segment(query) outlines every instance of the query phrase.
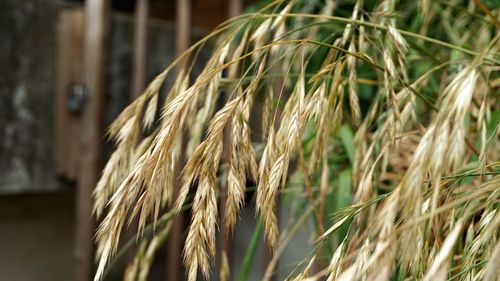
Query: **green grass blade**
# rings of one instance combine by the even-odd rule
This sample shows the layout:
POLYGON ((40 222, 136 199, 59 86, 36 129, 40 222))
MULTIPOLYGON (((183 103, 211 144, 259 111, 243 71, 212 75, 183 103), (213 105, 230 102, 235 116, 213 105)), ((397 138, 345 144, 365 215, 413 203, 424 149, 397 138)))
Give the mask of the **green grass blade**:
POLYGON ((345 124, 339 128, 339 136, 345 149, 349 159, 351 163, 354 163, 355 157, 355 150, 353 142, 353 134, 351 128, 347 125, 345 124))
POLYGON ((244 257, 240 271, 239 270, 238 280, 242 281, 246 281, 248 278, 249 273, 252 267, 253 262, 256 251, 262 231, 263 227, 262 222, 259 220, 256 225, 249 244, 245 254, 244 257))

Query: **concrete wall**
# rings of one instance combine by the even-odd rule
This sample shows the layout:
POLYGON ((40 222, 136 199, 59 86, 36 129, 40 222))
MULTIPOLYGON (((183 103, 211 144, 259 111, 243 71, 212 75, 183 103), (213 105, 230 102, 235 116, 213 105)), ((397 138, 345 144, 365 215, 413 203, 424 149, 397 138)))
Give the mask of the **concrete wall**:
POLYGON ((54 171, 52 161, 52 123, 53 116, 52 105, 54 89, 55 45, 55 26, 60 5, 49 5, 41 1, 28 1, 0 0, 0 21, 0 87, 0 192, 14 193, 23 191, 56 190, 60 185, 54 171))

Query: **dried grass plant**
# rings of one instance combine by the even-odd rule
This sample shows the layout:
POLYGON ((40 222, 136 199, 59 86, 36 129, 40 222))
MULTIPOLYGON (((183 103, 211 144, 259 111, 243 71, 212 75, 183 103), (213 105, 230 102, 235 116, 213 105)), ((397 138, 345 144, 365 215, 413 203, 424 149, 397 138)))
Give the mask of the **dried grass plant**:
MULTIPOLYGON (((248 13, 225 22, 204 39, 194 45, 154 79, 141 96, 126 108, 109 128, 109 137, 116 141, 116 149, 106 166, 95 190, 95 213, 101 221, 97 235, 99 266, 94 280, 99 281, 117 250, 122 231, 129 222, 138 217, 138 238, 145 230, 155 229, 152 238, 143 237, 136 258, 126 272, 126 280, 145 280, 155 252, 168 235, 172 217, 186 209, 191 209, 191 222, 184 246, 184 262, 189 280, 197 280, 198 270, 208 279, 216 252, 215 240, 222 223, 229 235, 237 222, 248 190, 256 190, 256 213, 263 226, 266 242, 275 251, 263 279, 269 280, 276 270, 277 261, 298 229, 308 220, 314 220, 315 248, 289 275, 291 280, 499 280, 500 256, 500 103, 499 7, 491 3, 454 1, 339 1, 335 0, 309 1, 267 1, 248 13), (283 193, 290 190, 297 192, 296 200, 305 204, 290 226, 280 231, 276 212, 283 193), (191 82, 192 64, 198 60, 197 52, 208 45, 212 54, 200 74, 191 82), (166 97, 160 99, 160 90, 168 76, 175 77, 166 97), (219 214, 218 200, 225 200, 224 214, 219 214), (225 106, 216 106, 224 98, 225 106)), ((220 274, 221 280, 228 280, 230 267, 225 257, 220 274)))

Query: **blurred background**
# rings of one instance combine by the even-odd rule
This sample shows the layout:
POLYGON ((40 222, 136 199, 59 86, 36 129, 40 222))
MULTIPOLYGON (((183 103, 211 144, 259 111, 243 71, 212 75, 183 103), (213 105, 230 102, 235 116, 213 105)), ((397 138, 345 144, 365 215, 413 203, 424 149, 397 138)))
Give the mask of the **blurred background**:
MULTIPOLYGON (((92 280, 95 268, 93 240, 97 224, 92 217, 92 191, 104 164, 115 146, 104 139, 105 129, 125 106, 142 92, 146 85, 183 51, 230 17, 239 15, 246 9, 251 9, 254 1, 232 0, 93 0, 81 1, 59 0, 0 0, 0 254, 0 280, 43 281, 92 280)), ((187 223, 181 221, 176 224, 169 239, 154 261, 149 280, 183 280, 185 275, 181 263, 181 253, 187 223)), ((238 272, 256 224, 253 206, 243 210, 231 243, 219 235, 219 243, 229 253, 231 272, 238 272)), ((134 242, 128 251, 121 252, 106 274, 105 280, 122 280, 125 269, 137 247, 134 242)), ((260 238, 255 236, 256 258, 249 274, 249 280, 257 280, 271 257, 260 238)), ((307 246, 287 250, 280 261, 283 266, 292 265, 302 258, 307 246)), ((200 52, 193 72, 201 68, 209 53, 200 52)), ((296 243, 307 245, 308 231, 300 231, 296 243)), ((133 241, 135 228, 131 228, 122 241, 133 241)), ((216 280, 219 256, 212 275, 216 280)), ((163 91, 168 90, 168 80, 163 91)), ((287 216, 287 212, 282 210, 282 216, 287 216)))
MULTIPOLYGON (((91 193, 102 167, 113 148, 113 144, 105 141, 104 130, 121 110, 144 89, 148 82, 173 61, 177 55, 231 16, 239 14, 254 1, 232 0, 125 0, 107 1, 93 0, 81 1, 59 0, 0 0, 0 246, 0 280, 48 280, 91 280, 94 269, 94 246, 92 241, 96 226, 91 216, 91 193)), ((149 280, 182 280, 184 275, 179 259, 185 227, 175 230, 182 235, 170 239, 156 259, 149 280)), ((254 210, 250 208, 242 215, 243 227, 237 228, 231 252, 235 253, 231 265, 236 272, 242 257, 237 248, 245 249, 255 224, 254 210)), ((107 275, 106 280, 121 280, 123 272, 133 253, 133 249, 121 255, 107 275)), ((261 244, 256 251, 260 257, 252 269, 260 276, 267 255, 261 244)), ((203 53, 197 61, 203 62, 203 53)))

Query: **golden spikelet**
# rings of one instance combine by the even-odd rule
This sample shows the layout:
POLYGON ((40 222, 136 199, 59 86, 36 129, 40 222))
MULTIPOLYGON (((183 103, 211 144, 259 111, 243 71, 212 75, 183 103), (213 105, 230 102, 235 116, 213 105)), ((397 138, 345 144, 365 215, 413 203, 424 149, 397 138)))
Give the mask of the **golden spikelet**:
POLYGON ((215 173, 201 175, 198 188, 193 203, 193 213, 191 223, 186 240, 184 250, 184 260, 189 272, 189 281, 196 281, 196 271, 200 268, 205 277, 208 278, 210 271, 210 266, 209 259, 215 255, 215 238, 217 211, 217 202, 215 194, 215 173))
POLYGON ((240 103, 233 118, 232 125, 232 132, 231 147, 229 165, 230 165, 227 180, 227 195, 225 207, 224 222, 229 232, 231 232, 236 222, 239 211, 243 204, 246 190, 246 178, 247 172, 256 183, 258 175, 254 149, 251 143, 250 129, 247 124, 249 116, 250 103, 248 97, 245 102, 240 103))
MULTIPOLYGON (((355 123, 355 124, 359 125, 361 117, 361 112, 360 108, 357 93, 358 95, 357 82, 357 76, 355 67, 356 63, 356 58, 353 56, 349 56, 347 59, 347 66, 349 73, 349 100, 352 117, 355 123)), ((355 54, 355 46, 353 42, 349 46, 349 51, 355 54)))

